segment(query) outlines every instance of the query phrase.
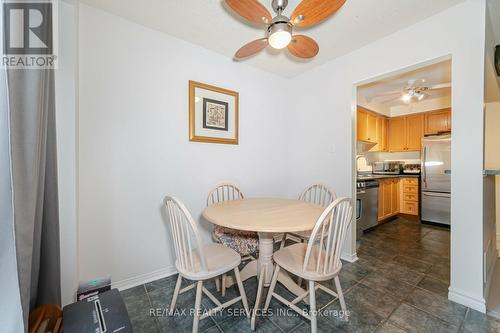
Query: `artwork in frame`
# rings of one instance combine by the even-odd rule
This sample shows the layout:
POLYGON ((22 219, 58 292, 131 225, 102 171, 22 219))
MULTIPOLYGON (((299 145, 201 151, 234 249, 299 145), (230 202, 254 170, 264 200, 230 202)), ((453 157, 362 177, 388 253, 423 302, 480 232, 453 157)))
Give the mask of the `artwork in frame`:
POLYGON ((233 91, 193 81, 189 81, 189 133, 190 141, 227 144, 238 144, 238 92, 233 91))

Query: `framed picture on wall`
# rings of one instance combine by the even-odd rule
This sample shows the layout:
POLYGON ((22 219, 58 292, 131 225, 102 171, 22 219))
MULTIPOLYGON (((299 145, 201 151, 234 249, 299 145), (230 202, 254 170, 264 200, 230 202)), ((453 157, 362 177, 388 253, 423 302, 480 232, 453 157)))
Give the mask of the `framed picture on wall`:
POLYGON ((190 141, 227 144, 238 144, 238 92, 233 91, 193 81, 189 81, 189 135, 190 141))

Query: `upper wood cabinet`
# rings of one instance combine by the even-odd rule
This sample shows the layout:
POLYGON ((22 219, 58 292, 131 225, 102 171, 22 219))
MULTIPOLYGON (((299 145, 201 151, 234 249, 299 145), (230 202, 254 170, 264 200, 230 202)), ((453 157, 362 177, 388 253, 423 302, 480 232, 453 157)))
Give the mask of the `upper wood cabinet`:
POLYGON ((447 132, 451 131, 451 110, 449 109, 442 110, 425 113, 425 134, 427 135, 438 134, 442 132, 447 132))
POLYGON ((388 126, 388 119, 383 116, 367 110, 360 107, 358 107, 357 116, 357 140, 362 141, 375 143, 376 145, 369 150, 373 152, 384 151, 388 151, 388 139, 387 141, 388 133, 387 134, 388 126))
POLYGON ((360 141, 368 141, 368 114, 358 108, 357 115, 357 140, 360 141))
POLYGON ((358 108, 357 117, 357 140, 364 141, 376 143, 377 141, 377 118, 375 115, 360 108, 358 108))
POLYGON ((420 151, 421 147, 421 140, 424 134, 424 115, 422 114, 390 118, 389 123, 389 151, 393 152, 412 151, 420 151))
POLYGON ((394 152, 401 151, 405 151, 406 144, 405 117, 403 117, 389 118, 389 142, 388 147, 389 145, 389 151, 394 152))
POLYGON ((377 143, 377 118, 378 117, 373 114, 369 113, 367 113, 367 136, 368 141, 377 143))
POLYGON ((421 141, 424 134, 424 114, 414 115, 406 116, 406 151, 421 151, 421 141))

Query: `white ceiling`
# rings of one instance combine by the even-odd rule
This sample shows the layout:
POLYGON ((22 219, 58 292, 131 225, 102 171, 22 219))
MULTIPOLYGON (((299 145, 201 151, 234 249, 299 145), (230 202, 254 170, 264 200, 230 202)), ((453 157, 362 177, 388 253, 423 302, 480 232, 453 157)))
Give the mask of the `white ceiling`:
MULTIPOLYGON (((358 87, 358 99, 369 103, 373 102, 382 104, 386 107, 390 107, 398 105, 406 105, 401 100, 398 95, 384 96, 378 97, 375 95, 392 91, 399 91, 408 85, 408 80, 426 80, 421 86, 431 86, 444 83, 451 83, 451 60, 449 60, 396 75, 358 87), (388 98, 395 97, 392 99, 388 98)), ((433 99, 451 96, 451 88, 442 88, 444 89, 430 90, 425 92, 429 95, 426 99, 433 99)))
MULTIPOLYGON (((314 38, 320 46, 320 53, 314 59, 307 61, 297 60, 283 51, 273 51, 268 48, 260 54, 245 61, 249 64, 285 77, 292 77, 330 60, 346 54, 374 41, 413 24, 459 3, 464 0, 350 0, 332 17, 316 26, 301 32, 314 38)), ((264 36, 264 30, 247 25, 225 8, 222 0, 82 0, 80 1, 123 17, 140 24, 169 34, 232 58, 238 48, 250 41, 264 36)), ((288 16, 301 0, 290 0, 284 15, 288 16)), ((271 11, 271 0, 260 0, 271 11)))
MULTIPOLYGON (((401 95, 396 94, 387 96, 376 96, 379 94, 395 91, 400 91, 407 86, 409 80, 425 80, 425 82, 418 85, 425 86, 431 86, 444 83, 451 83, 451 60, 447 60, 442 62, 405 72, 363 85, 358 87, 357 94, 358 104, 363 106, 371 110, 386 114, 391 115, 397 106, 404 106, 410 112, 421 109, 413 105, 408 106, 400 99, 401 95)), ((444 89, 430 90, 426 91, 427 96, 423 102, 416 103, 425 106, 435 106, 438 104, 446 104, 451 102, 451 88, 442 88, 444 89), (429 101, 435 101, 430 104, 429 101)))

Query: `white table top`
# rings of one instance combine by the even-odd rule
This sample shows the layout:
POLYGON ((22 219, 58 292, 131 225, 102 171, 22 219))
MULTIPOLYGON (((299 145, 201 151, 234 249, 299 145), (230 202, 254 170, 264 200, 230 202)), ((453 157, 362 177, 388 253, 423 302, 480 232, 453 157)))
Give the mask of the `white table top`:
POLYGON ((325 208, 321 206, 297 200, 269 198, 247 198, 242 200, 227 201, 209 206, 203 212, 203 217, 210 222, 221 226, 240 230, 262 232, 292 232, 312 230, 317 220, 325 208))

